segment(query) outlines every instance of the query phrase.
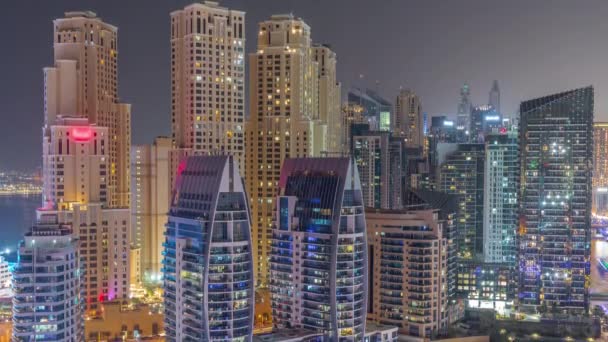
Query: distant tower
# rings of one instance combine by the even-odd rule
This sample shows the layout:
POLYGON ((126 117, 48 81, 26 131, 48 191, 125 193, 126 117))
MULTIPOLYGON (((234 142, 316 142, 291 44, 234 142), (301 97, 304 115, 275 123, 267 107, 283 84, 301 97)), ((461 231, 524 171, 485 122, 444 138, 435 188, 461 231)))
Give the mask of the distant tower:
POLYGON ((413 147, 423 146, 424 135, 423 128, 423 114, 421 110, 421 102, 419 97, 412 91, 408 89, 402 89, 396 98, 394 116, 394 132, 396 136, 404 137, 408 146, 413 147))
POLYGON ((235 156, 192 156, 182 160, 178 168, 178 173, 167 224, 163 263, 165 308, 165 328, 168 342, 187 341, 237 341, 248 342, 252 341, 254 296, 250 225, 248 201, 235 156))
POLYGON ((458 142, 469 142, 469 135, 470 121, 471 111, 472 107, 470 99, 470 90, 468 85, 464 84, 460 91, 460 101, 458 105, 456 125, 458 138, 458 142))
POLYGON ((500 104, 500 92, 497 80, 494 80, 493 83, 492 87, 489 93, 489 100, 488 104, 494 108, 498 113, 501 113, 500 104))

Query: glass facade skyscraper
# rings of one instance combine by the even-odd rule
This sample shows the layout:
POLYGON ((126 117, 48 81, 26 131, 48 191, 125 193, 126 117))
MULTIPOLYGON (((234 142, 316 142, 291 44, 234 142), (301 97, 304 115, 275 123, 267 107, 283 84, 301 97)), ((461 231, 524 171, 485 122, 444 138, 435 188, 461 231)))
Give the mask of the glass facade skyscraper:
POLYGON ((168 341, 252 341, 254 297, 249 209, 247 203, 247 198, 237 164, 233 156, 193 156, 182 160, 179 166, 165 235, 163 268, 165 305, 165 328, 168 341))
POLYGON ((519 187, 520 171, 518 137, 516 131, 506 131, 502 133, 490 134, 486 137, 485 166, 484 204, 484 230, 483 234, 484 262, 489 263, 500 263, 515 266, 517 259, 517 251, 518 203, 517 199, 519 187))
POLYGON ((286 160, 281 171, 271 249, 270 270, 270 283, 274 325, 278 328, 299 328, 324 333, 333 341, 362 341, 365 333, 367 297, 367 284, 366 225, 360 184, 357 169, 349 158, 304 158, 286 160))
POLYGON ((591 205, 591 176, 593 156, 593 122, 594 92, 591 86, 527 101, 521 103, 520 147, 522 167, 520 229, 520 308, 555 308, 560 311, 587 313, 589 302, 590 249, 591 229, 590 219, 591 205))

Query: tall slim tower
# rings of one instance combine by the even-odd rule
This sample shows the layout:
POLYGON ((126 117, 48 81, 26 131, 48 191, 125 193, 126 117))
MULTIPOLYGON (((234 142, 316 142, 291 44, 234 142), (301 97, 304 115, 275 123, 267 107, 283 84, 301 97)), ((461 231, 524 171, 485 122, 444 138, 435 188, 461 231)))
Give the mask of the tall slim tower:
POLYGON ((362 341, 365 333, 368 275, 365 215, 357 168, 349 158, 300 158, 285 160, 281 173, 279 191, 276 203, 276 221, 273 229, 270 266, 270 289, 272 294, 273 322, 277 328, 298 328, 328 334, 331 341, 362 341))
POLYGON ((172 147, 172 139, 168 137, 157 137, 153 144, 133 146, 131 152, 132 195, 131 202, 132 225, 131 240, 134 246, 141 249, 141 269, 144 282, 157 282, 161 280, 160 276, 162 256, 162 244, 165 240, 164 236, 165 226, 169 209, 170 197, 172 184, 170 182, 170 154, 172 147))
POLYGON ((457 137, 459 142, 469 142, 469 135, 470 121, 472 105, 470 99, 470 90, 468 85, 464 84, 460 90, 460 101, 457 108, 457 116, 456 121, 457 137))
POLYGON ((319 120, 319 79, 318 64, 315 60, 315 50, 311 44, 311 31, 309 26, 302 20, 291 15, 273 15, 269 20, 259 23, 257 51, 249 55, 250 68, 250 116, 247 125, 246 140, 247 144, 246 179, 252 214, 252 231, 253 231, 256 283, 263 286, 267 284, 270 243, 272 232, 272 218, 282 162, 286 158, 316 156, 327 149, 327 123, 319 120))
POLYGON ((495 109, 498 113, 501 113, 500 102, 500 92, 497 80, 494 80, 492 86, 492 87, 489 93, 489 98, 488 105, 495 109))
POLYGON ((594 133, 593 137, 594 147, 594 156, 593 185, 594 189, 601 187, 608 187, 608 122, 594 122, 594 133))
POLYGON ((402 89, 396 98, 393 125, 395 134, 402 137, 406 140, 406 144, 411 147, 424 146, 424 136, 423 127, 424 129, 423 114, 421 108, 421 103, 419 97, 412 91, 408 89, 402 89))
POLYGON ((518 253, 517 239, 518 217, 518 197, 520 174, 519 151, 517 131, 507 131, 503 133, 489 134, 486 139, 485 153, 483 224, 483 235, 484 263, 499 263, 515 267, 518 253))
POLYGON ((243 168, 244 142, 244 81, 245 63, 244 59, 245 43, 245 13, 220 7, 217 2, 206 1, 202 3, 194 3, 171 13, 171 55, 172 133, 177 149, 188 149, 198 154, 233 154, 238 160, 243 168))
POLYGON ((318 118, 320 122, 326 125, 327 129, 326 150, 332 153, 341 152, 342 133, 341 124, 342 126, 341 99, 341 85, 336 78, 336 70, 337 60, 336 53, 332 51, 330 46, 326 44, 316 44, 312 47, 314 58, 318 65, 318 70, 319 116, 318 118))
POLYGON ((187 341, 234 341, 251 342, 253 329, 254 288, 248 203, 242 179, 235 156, 192 156, 182 160, 179 167, 167 225, 163 264, 165 307, 165 328, 168 342, 187 341))
POLYGON ((520 241, 520 294, 520 308, 546 307, 574 313, 588 312, 589 302, 590 249, 591 235, 591 183, 593 152, 593 122, 594 92, 592 87, 585 87, 527 101, 521 103, 520 145, 522 168, 521 180, 520 241))
POLYGON ((107 186, 109 194, 107 204, 113 207, 128 207, 130 190, 129 159, 131 136, 130 105, 119 102, 118 93, 118 36, 116 27, 104 22, 91 11, 67 12, 64 18, 54 20, 54 67, 44 68, 45 82, 45 123, 47 127, 54 124, 58 116, 84 117, 89 119, 89 123, 102 127, 107 127, 109 136, 107 186))

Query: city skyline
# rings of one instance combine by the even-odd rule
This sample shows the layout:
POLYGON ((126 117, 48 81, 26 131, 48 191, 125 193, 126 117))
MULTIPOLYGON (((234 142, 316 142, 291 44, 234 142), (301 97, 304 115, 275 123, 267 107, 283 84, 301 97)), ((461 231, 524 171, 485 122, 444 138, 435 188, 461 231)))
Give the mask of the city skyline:
MULTIPOLYGON (((602 100, 603 81, 600 74, 592 71, 601 67, 602 46, 592 43, 608 25, 601 20, 600 11, 563 1, 553 2, 548 10, 545 2, 509 4, 472 1, 467 6, 411 1, 381 7, 346 5, 343 1, 332 1, 323 9, 328 13, 344 12, 340 16, 352 18, 335 30, 333 15, 319 14, 319 4, 267 0, 255 8, 243 1, 220 1, 222 6, 246 12, 246 31, 254 32, 257 23, 271 14, 292 12, 314 27, 313 41, 330 43, 338 58, 338 80, 343 83, 343 95, 352 86, 365 86, 375 89, 378 80, 380 93, 387 98, 394 98, 400 86, 414 90, 421 97, 424 112, 430 116, 455 113, 460 87, 464 82, 470 85, 473 105, 485 104, 493 79, 499 80, 501 91, 501 105, 506 115, 511 115, 523 99, 536 97, 559 91, 593 84, 598 95, 596 120, 605 120, 606 102, 602 100), (584 67, 568 68, 578 51, 587 51, 584 67), (397 20, 396 15, 403 12, 398 8, 419 13, 410 20, 397 20), (387 18, 370 27, 359 23, 373 17, 387 18), (370 51, 362 51, 358 46, 359 39, 370 42, 370 51), (382 63, 373 63, 380 57, 372 52, 382 50, 382 63), (408 42, 407 48, 399 48, 401 39, 408 42), (471 19, 460 24, 458 17, 471 19), (561 53, 547 55, 545 51, 557 51, 561 53), (484 25, 484 30, 476 30, 477 24, 484 25), (381 32, 384 38, 376 39, 381 32)), ((38 133, 43 111, 40 86, 41 70, 49 61, 48 42, 52 34, 51 19, 61 17, 66 10, 93 10, 102 19, 119 27, 121 32, 120 101, 133 104, 133 143, 147 143, 156 135, 170 135, 170 21, 166 14, 188 5, 189 1, 176 1, 148 7, 145 15, 134 21, 129 20, 141 7, 141 3, 131 2, 125 5, 113 0, 105 3, 65 0, 51 3, 36 3, 37 12, 31 13, 31 0, 6 5, 7 18, 0 26, 5 29, 21 29, 22 39, 9 40, 7 49, 13 53, 0 57, 3 65, 14 65, 0 83, 0 103, 4 103, 3 115, 16 113, 13 125, 0 128, 0 134, 5 142, 0 149, 0 159, 10 169, 30 169, 40 165, 39 159, 30 157, 40 153, 40 142, 27 137, 38 133), (14 150, 8 142, 18 143, 24 149, 14 150), (31 19, 26 22, 12 20, 27 15, 31 19)), ((245 53, 253 52, 256 40, 250 36, 246 43, 245 53)), ((594 1, 599 6, 608 5, 594 1)))
MULTIPOLYGON (((24 231, 15 254, 8 248, 0 253, 0 298, 11 299, 10 313, 0 310, 0 341, 5 322, 13 341, 48 340, 74 342, 86 339, 149 339, 160 342, 228 341, 241 342, 393 342, 418 338, 441 341, 470 335, 483 342, 555 338, 590 341, 608 339, 608 215, 608 189, 604 181, 606 135, 604 117, 595 117, 597 77, 585 73, 592 50, 579 50, 577 33, 588 28, 590 42, 598 28, 579 27, 562 32, 550 28, 557 18, 565 30, 584 12, 559 4, 552 6, 470 3, 456 8, 413 1, 356 7, 354 2, 308 2, 260 0, 250 18, 243 0, 201 0, 166 10, 168 36, 143 27, 158 8, 143 7, 124 27, 145 18, 134 30, 142 39, 124 33, 122 23, 91 9, 70 9, 71 0, 65 0, 65 12, 50 20, 53 33, 44 46, 53 53, 39 80, 43 106, 37 134, 19 128, 20 114, 6 124, 30 143, 42 139, 37 157, 19 140, 2 145, 19 151, 24 160, 43 158, 35 173, 0 172, 0 184, 13 202, 34 193, 39 205, 21 214, 36 218, 16 225, 24 231), (502 27, 491 11, 504 10, 507 19, 514 8, 519 11, 515 23, 532 19, 535 25, 502 27), (306 21, 310 17, 336 17, 363 23, 355 28, 306 21), (150 52, 136 66, 122 61, 124 46, 150 52), (106 308, 125 314, 103 332, 90 321, 107 318, 106 308), (132 119, 131 103, 152 107, 141 127, 132 119), (159 124, 166 94, 159 94, 164 82, 169 83, 170 121, 159 124), (157 41, 166 39, 169 61, 159 68, 157 41), (483 76, 493 75, 485 87, 465 79, 488 67, 483 76), (139 66, 147 67, 149 83, 133 87, 139 66), (447 97, 443 89, 425 90, 425 86, 457 80, 447 97), (389 82, 374 81, 351 62, 365 60, 364 69, 389 82), (412 28, 411 11, 426 19, 425 26, 412 28), (397 77, 404 78, 402 67, 414 83, 392 85, 397 77), (501 68, 508 68, 511 81, 502 82, 501 68), (506 47, 519 49, 494 59, 506 47), (354 54, 348 50, 355 41, 360 48, 354 54), (169 70, 169 79, 160 78, 161 69, 169 70), (386 9, 405 9, 396 17, 386 9), (511 91, 516 89, 524 100, 515 99, 511 91), (419 68, 431 62, 432 73, 419 68), (523 39, 513 35, 527 29, 523 39)), ((122 17, 132 9, 108 0, 99 6, 122 17)), ((2 156, 3 166, 21 161, 2 156)), ((0 216, 0 225, 10 221, 11 216, 0 216)), ((22 98, 23 108, 36 105, 22 98)), ((14 35, 27 42, 26 33, 14 35)))

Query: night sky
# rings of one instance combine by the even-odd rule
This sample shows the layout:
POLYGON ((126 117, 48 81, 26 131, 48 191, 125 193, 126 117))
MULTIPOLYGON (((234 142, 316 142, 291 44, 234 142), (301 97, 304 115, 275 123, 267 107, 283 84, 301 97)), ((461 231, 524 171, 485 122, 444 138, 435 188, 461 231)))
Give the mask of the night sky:
MULTIPOLYGON (((411 88, 421 96, 424 111, 431 115, 456 112, 461 83, 470 83, 474 104, 486 104, 492 80, 500 80, 502 111, 509 115, 516 111, 519 101, 590 84, 596 87, 596 120, 607 120, 608 102, 603 94, 608 88, 608 0, 577 1, 567 0, 418 0, 226 0, 219 3, 224 6, 245 11, 247 24, 247 52, 255 51, 257 23, 273 14, 291 12, 305 20, 311 27, 314 42, 330 43, 338 56, 338 77, 343 83, 343 95, 350 85, 367 86, 393 100, 400 86, 411 88)), ((43 67, 52 65, 52 20, 71 10, 93 10, 104 20, 119 27, 119 91, 122 101, 132 103, 133 143, 148 143, 154 136, 170 134, 170 88, 169 12, 193 2, 183 0, 3 0, 0 9, 0 32, 4 33, 0 57, 0 169, 33 169, 41 164, 41 128, 43 120, 43 67)))

